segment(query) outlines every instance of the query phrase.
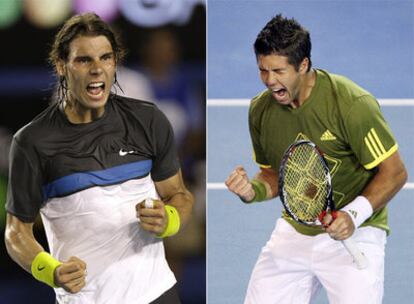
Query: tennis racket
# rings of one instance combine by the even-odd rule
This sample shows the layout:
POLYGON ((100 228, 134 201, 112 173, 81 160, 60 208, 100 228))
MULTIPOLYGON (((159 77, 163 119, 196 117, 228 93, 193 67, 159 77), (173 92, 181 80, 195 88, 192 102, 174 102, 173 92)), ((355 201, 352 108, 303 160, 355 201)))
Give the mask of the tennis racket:
MULTIPOLYGON (((330 172, 323 154, 312 141, 304 140, 300 140, 289 146, 283 157, 279 171, 279 192, 280 198, 285 209, 289 216, 297 222, 311 226, 320 225, 324 216, 330 211, 334 220, 338 216, 333 198, 330 172)), ((363 269, 367 267, 368 263, 367 259, 358 247, 355 241, 350 238, 342 241, 344 246, 353 258, 358 269, 363 269)))

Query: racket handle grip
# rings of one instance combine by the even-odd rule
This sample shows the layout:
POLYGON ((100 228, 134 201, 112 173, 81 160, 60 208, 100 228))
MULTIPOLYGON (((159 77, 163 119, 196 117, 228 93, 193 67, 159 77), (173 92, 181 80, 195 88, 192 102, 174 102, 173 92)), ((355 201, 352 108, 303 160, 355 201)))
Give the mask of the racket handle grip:
POLYGON ((353 258, 356 265, 358 269, 365 269, 368 265, 368 260, 367 258, 359 248, 357 244, 353 239, 349 238, 347 239, 342 241, 343 244, 346 249, 353 258))

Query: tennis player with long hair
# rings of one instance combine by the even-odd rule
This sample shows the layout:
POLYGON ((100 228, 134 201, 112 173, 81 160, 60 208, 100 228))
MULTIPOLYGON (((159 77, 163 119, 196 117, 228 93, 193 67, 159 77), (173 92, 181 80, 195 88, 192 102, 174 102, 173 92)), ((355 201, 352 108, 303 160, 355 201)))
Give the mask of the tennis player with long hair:
POLYGON ((37 279, 55 288, 57 303, 180 303, 175 287, 176 280, 165 259, 163 238, 174 235, 189 219, 194 199, 184 185, 174 143, 173 131, 164 114, 152 103, 121 97, 110 91, 116 80, 116 68, 125 53, 118 37, 107 24, 93 13, 70 17, 57 34, 49 57, 59 79, 58 100, 14 135, 10 155, 10 172, 7 199, 7 224, 5 236, 7 249, 12 259, 37 279), (35 219, 40 212, 50 248, 50 254, 36 241, 32 230, 35 219))
POLYGON ((326 290, 330 303, 362 304, 382 302, 384 278, 384 250, 388 229, 386 204, 403 186, 407 178, 407 173, 398 151, 398 145, 382 114, 377 100, 368 92, 347 78, 319 69, 312 68, 311 55, 311 42, 309 32, 294 19, 289 19, 278 14, 268 22, 258 35, 254 47, 260 78, 267 88, 252 99, 249 111, 249 125, 255 160, 260 170, 251 180, 242 166, 237 167, 226 180, 226 186, 247 204, 272 199, 279 194, 279 169, 284 152, 293 143, 300 140, 308 140, 316 144, 323 153, 328 165, 332 179, 333 197, 338 211, 335 219, 328 213, 322 220, 322 225, 310 226, 299 223, 285 212, 278 221, 270 239, 262 250, 252 273, 244 303, 273 304, 310 303, 322 285, 326 290), (358 268, 350 254, 339 240, 345 240, 351 237, 365 255, 369 265, 363 269, 358 268))

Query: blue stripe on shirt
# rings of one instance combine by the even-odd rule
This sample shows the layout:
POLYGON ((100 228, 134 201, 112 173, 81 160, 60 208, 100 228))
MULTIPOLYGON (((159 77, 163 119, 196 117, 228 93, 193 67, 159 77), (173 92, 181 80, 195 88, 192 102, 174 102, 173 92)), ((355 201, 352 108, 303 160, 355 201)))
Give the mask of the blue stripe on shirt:
POLYGON ((61 197, 95 186, 103 186, 115 184, 132 179, 142 177, 148 175, 152 167, 152 160, 145 160, 116 166, 108 169, 88 172, 76 173, 60 178, 44 186, 43 187, 43 195, 44 201, 54 197, 61 197))

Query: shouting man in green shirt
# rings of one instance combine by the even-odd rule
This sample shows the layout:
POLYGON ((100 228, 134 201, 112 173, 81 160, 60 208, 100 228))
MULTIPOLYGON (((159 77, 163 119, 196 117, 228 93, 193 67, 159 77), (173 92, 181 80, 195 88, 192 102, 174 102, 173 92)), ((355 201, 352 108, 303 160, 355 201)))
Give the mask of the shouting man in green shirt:
POLYGON ((279 219, 270 239, 262 251, 255 266, 249 282, 245 303, 273 303, 277 304, 310 303, 321 285, 326 289, 330 303, 381 303, 383 294, 384 260, 385 237, 389 231, 386 204, 403 186, 408 176, 398 151, 398 145, 380 110, 377 100, 368 92, 346 78, 320 69, 312 68, 310 33, 295 20, 278 15, 270 20, 259 34, 254 44, 254 48, 261 79, 267 89, 253 98, 249 111, 249 128, 254 151, 254 159, 260 169, 253 179, 249 179, 245 170, 238 166, 226 180, 226 186, 246 203, 257 202, 274 198, 278 195, 278 169, 284 152, 291 143, 301 139, 312 140, 325 154, 330 170, 334 192, 334 200, 340 212, 334 221, 329 214, 323 221, 327 228, 306 226, 296 223, 285 214, 279 219), (352 236, 369 260, 369 266, 362 270, 357 269, 352 258, 338 240, 344 240, 352 236))

